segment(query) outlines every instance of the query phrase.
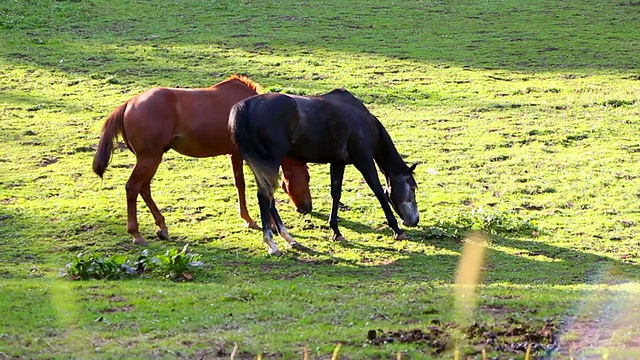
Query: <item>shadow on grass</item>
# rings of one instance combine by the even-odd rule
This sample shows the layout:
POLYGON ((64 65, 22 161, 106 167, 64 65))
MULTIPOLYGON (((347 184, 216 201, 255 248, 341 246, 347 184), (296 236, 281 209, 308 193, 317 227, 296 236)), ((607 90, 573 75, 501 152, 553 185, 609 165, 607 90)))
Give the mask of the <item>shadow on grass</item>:
MULTIPOLYGON (((401 249, 390 244, 354 241, 332 242, 329 248, 316 248, 312 245, 300 245, 286 251, 283 257, 271 257, 266 255, 263 248, 245 245, 240 248, 209 246, 210 240, 188 239, 179 232, 172 234, 176 240, 170 241, 151 239, 149 248, 152 253, 161 253, 170 248, 181 248, 189 241, 192 251, 201 254, 210 265, 200 279, 204 282, 235 281, 242 279, 249 281, 310 279, 315 282, 330 279, 331 283, 345 283, 357 281, 421 283, 425 282, 448 283, 454 281, 464 242, 454 238, 432 237, 430 227, 411 229, 409 241, 432 248, 429 252, 401 249), (359 258, 348 258, 338 254, 358 254, 359 258)), ((25 271, 3 271, 2 277, 21 277, 29 266, 54 266, 63 267, 65 263, 79 253, 127 254, 137 256, 144 248, 133 246, 129 237, 124 231, 123 218, 92 219, 71 223, 51 224, 46 218, 5 208, 0 208, 0 236, 3 240, 2 260, 24 268, 25 271), (33 240, 41 232, 49 232, 48 239, 33 240)), ((639 267, 635 264, 626 263, 604 256, 549 244, 544 242, 497 235, 492 237, 482 270, 482 284, 507 283, 529 285, 567 285, 599 282, 603 269, 614 269, 619 281, 640 281, 639 267)), ((362 225, 349 224, 358 230, 362 225)), ((259 231, 252 232, 258 237, 259 231)))
POLYGON ((32 23, 29 16, 17 17, 7 30, 16 38, 4 49, 4 58, 9 62, 33 64, 70 73, 116 74, 127 82, 150 77, 166 84, 179 75, 187 75, 199 83, 213 77, 226 77, 229 67, 264 78, 287 79, 302 83, 322 82, 322 76, 280 73, 277 65, 257 67, 246 55, 284 56, 297 55, 310 58, 306 67, 312 70, 327 64, 326 50, 355 55, 375 54, 388 58, 475 68, 535 71, 586 71, 594 69, 636 70, 637 30, 626 25, 634 20, 638 8, 633 2, 578 4, 559 1, 554 4, 535 2, 519 4, 516 9, 509 3, 496 3, 453 5, 445 2, 423 3, 400 3, 390 6, 384 1, 356 3, 346 6, 340 1, 321 3, 293 2, 276 6, 245 2, 222 6, 210 2, 191 7, 165 5, 160 10, 140 4, 126 12, 132 22, 104 10, 100 1, 90 6, 80 3, 48 9, 29 8, 28 13, 37 15, 40 10, 51 15, 32 23), (178 48, 209 43, 220 50, 189 54, 178 48), (151 50, 139 55, 134 48, 141 45, 151 50), (176 60, 190 67, 188 71, 175 67, 176 60), (239 56, 234 52, 242 48, 245 55, 239 56), (35 30, 26 32, 16 30, 31 27, 35 30), (204 61, 215 66, 199 67, 204 61), (132 43, 132 49, 121 51, 132 43), (592 31, 605 28, 607 32, 592 31), (39 28, 49 29, 38 33, 39 28))
MULTIPOLYGON (((229 267, 236 275, 241 274, 253 279, 292 280, 298 278, 329 278, 336 282, 362 281, 426 282, 449 283, 455 281, 463 242, 459 240, 446 238, 431 238, 427 240, 416 240, 435 247, 435 252, 431 254, 401 250, 383 244, 377 245, 349 241, 332 243, 337 248, 355 250, 364 255, 365 261, 343 258, 326 250, 319 251, 310 246, 300 245, 279 258, 241 254, 232 259, 221 250, 214 250, 212 256, 220 260, 223 268, 229 267), (375 256, 396 260, 375 265, 375 256)), ((635 264, 622 262, 611 258, 577 250, 552 245, 537 241, 494 236, 485 257, 481 280, 482 284, 497 284, 504 283, 551 286, 555 285, 594 284, 601 282, 600 274, 607 269, 614 269, 619 282, 640 280, 639 267, 635 264)), ((216 276, 224 277, 224 270, 216 276)), ((414 231, 415 236, 420 231, 414 231)))
MULTIPOLYGON (((338 228, 345 228, 361 234, 382 234, 393 237, 392 231, 385 225, 385 229, 379 229, 356 222, 352 221, 347 218, 341 217, 339 213, 346 213, 348 218, 349 210, 340 209, 338 212, 338 228)), ((333 233, 328 225, 329 219, 329 215, 325 213, 321 213, 313 210, 309 215, 322 221, 325 225, 320 226, 323 230, 327 232, 327 236, 331 237, 333 233)), ((373 198, 374 203, 371 205, 379 207, 379 203, 373 198)), ((380 220, 384 220, 383 216, 380 220)))

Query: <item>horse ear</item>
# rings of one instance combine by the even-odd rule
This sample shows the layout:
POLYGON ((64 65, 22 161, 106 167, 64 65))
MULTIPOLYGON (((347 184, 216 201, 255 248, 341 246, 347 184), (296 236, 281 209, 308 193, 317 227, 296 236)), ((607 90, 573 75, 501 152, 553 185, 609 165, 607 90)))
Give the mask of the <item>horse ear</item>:
POLYGON ((417 167, 418 163, 414 163, 413 165, 409 167, 409 168, 412 173, 414 172, 416 167, 417 167))

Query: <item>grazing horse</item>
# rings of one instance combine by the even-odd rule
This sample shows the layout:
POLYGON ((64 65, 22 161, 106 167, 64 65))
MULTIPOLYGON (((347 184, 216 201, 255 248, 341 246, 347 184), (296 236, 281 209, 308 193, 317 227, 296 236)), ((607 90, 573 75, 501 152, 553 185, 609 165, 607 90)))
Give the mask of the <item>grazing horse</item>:
MULTIPOLYGON (((127 147, 136 155, 136 164, 126 185, 128 222, 126 231, 133 236, 133 244, 147 245, 139 231, 137 217, 137 199, 140 194, 152 213, 158 228, 157 235, 162 239, 169 240, 169 234, 163 217, 151 196, 150 183, 162 159, 163 153, 171 149, 189 157, 211 157, 229 153, 238 195, 240 216, 248 227, 260 229, 249 215, 246 206, 242 156, 231 139, 228 129, 229 110, 238 101, 257 94, 262 90, 260 85, 243 76, 233 75, 228 79, 211 87, 195 89, 153 88, 130 99, 115 109, 105 121, 93 164, 93 170, 101 178, 111 159, 115 137, 120 133, 127 147)), ((288 194, 300 213, 309 213, 312 207, 309 189, 309 174, 306 164, 292 159, 287 159, 282 164, 284 176, 282 187, 288 194)))
POLYGON ((278 175, 278 167, 286 155, 304 162, 330 163, 332 207, 329 222, 335 240, 344 240, 337 226, 337 214, 345 165, 352 164, 359 170, 379 201, 396 239, 406 238, 390 208, 389 202, 401 218, 405 226, 416 226, 420 218, 415 197, 416 182, 413 177, 414 166, 408 167, 400 156, 386 130, 380 122, 360 101, 347 91, 338 89, 323 95, 306 97, 272 93, 254 96, 239 102, 232 108, 229 123, 231 135, 254 174, 258 184, 258 196, 264 239, 269 248, 269 253, 277 256, 280 252, 273 239, 269 216, 275 220, 277 232, 291 245, 297 244, 280 221, 273 198, 274 189, 278 175), (381 187, 376 168, 376 162, 386 178, 386 190, 381 187))

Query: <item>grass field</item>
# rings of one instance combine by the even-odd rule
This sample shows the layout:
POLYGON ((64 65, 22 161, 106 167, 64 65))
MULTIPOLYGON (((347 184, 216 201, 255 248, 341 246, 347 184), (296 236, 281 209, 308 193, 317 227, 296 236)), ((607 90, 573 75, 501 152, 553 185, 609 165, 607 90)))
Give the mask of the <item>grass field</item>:
MULTIPOLYGON (((633 359, 640 357, 640 164, 640 2, 591 0, 572 2, 554 0, 474 2, 462 1, 294 1, 2 0, 0 12, 0 358, 69 359, 227 358, 302 359, 305 347, 311 359, 329 359, 339 343, 338 359, 443 358, 524 358, 528 348, 532 358, 633 359), (228 158, 193 159, 168 151, 151 187, 155 199, 165 215, 173 241, 158 240, 150 212, 139 202, 140 227, 152 254, 188 245, 206 264, 190 282, 175 282, 154 276, 112 281, 74 281, 58 275, 79 253, 136 256, 143 250, 133 246, 126 231, 125 184, 135 160, 127 150, 117 151, 103 181, 92 173, 91 164, 103 121, 111 110, 133 96, 153 86, 207 87, 235 73, 246 74, 270 91, 316 95, 342 86, 358 96, 383 123, 408 163, 419 162, 416 172, 420 226, 406 230, 410 240, 394 241, 375 198, 355 168, 346 169, 339 223, 347 242, 332 242, 327 220, 331 204, 328 165, 310 165, 314 212, 299 216, 281 191, 277 192, 280 214, 292 235, 311 250, 285 249, 282 257, 269 257, 259 232, 242 227, 228 158), (467 235, 486 233, 487 243, 475 248, 467 235), (460 270, 461 259, 478 255, 473 270, 460 270), (479 276, 478 286, 465 285, 466 276, 479 276)), ((259 218, 253 177, 246 167, 250 214, 259 218)))

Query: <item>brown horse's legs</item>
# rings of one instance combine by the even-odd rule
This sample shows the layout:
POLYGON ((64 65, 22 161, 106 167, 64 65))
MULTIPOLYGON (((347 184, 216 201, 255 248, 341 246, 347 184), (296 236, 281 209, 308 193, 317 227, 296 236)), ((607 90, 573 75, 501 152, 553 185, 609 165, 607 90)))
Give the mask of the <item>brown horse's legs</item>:
POLYGON ((234 180, 238 195, 239 211, 241 217, 245 222, 245 226, 254 229, 261 229, 258 225, 250 216, 247 209, 245 193, 245 189, 246 187, 244 178, 243 165, 243 158, 238 154, 231 154, 230 159, 232 164, 232 168, 234 175, 234 180))
POLYGON ((151 191, 150 187, 151 179, 150 179, 142 186, 140 194, 150 210, 154 218, 156 224, 158 228, 156 233, 159 238, 163 240, 171 240, 166 225, 164 216, 162 215, 154 201, 151 196, 151 191))
POLYGON ((126 184, 127 206, 128 219, 127 222, 127 232, 134 237, 133 242, 134 244, 143 246, 148 245, 140 233, 137 218, 137 198, 146 183, 150 182, 161 160, 161 156, 160 158, 138 158, 135 166, 126 184))

